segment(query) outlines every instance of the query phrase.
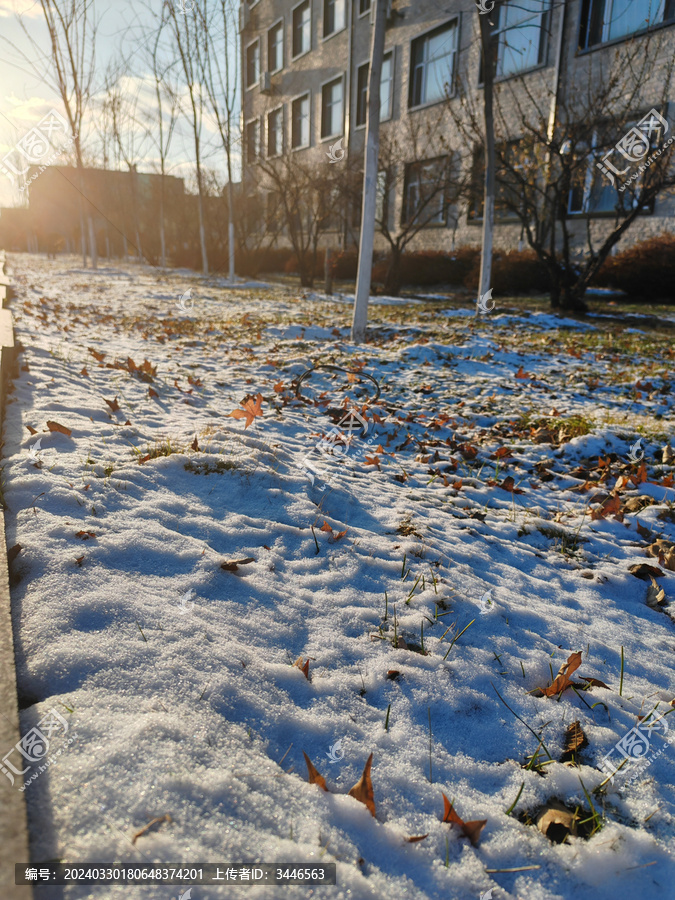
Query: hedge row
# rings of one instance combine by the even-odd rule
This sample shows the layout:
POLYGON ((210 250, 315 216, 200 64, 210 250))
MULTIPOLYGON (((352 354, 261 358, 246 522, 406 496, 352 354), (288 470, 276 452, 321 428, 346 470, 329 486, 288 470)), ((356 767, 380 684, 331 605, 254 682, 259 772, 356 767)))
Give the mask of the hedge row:
MULTIPOLYGON (((607 259, 592 285, 624 291, 633 298, 647 301, 675 299, 675 235, 663 234, 639 243, 607 259)), ((464 286, 474 291, 478 289, 480 269, 480 250, 476 247, 464 247, 451 254, 435 251, 417 251, 404 254, 401 259, 402 283, 414 287, 427 287, 438 285, 464 286)), ((548 273, 533 250, 495 252, 491 283, 495 294, 547 293, 549 289, 548 273)), ((282 272, 295 275, 298 270, 297 256, 289 249, 266 249, 238 258, 238 271, 244 275, 254 275, 260 272, 282 272)), ((358 258, 356 250, 351 249, 331 256, 331 266, 334 279, 352 281, 356 279, 358 258)), ((381 255, 373 261, 372 282, 383 284, 389 263, 387 256, 381 255)), ((322 279, 324 267, 324 253, 321 249, 317 257, 317 280, 322 279)))

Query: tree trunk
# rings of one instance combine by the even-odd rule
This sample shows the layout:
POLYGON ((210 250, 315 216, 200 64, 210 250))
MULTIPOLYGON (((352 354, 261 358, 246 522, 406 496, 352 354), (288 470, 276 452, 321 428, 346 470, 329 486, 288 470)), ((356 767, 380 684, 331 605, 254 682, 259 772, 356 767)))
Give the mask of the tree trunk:
POLYGON ((368 102, 363 190, 363 200, 357 277, 351 336, 355 343, 365 342, 371 280, 377 198, 377 182, 379 154, 380 96, 381 71, 384 51, 387 7, 387 0, 375 0, 376 4, 374 25, 371 49, 368 91, 368 102))
POLYGON ((165 232, 165 200, 164 173, 161 174, 160 193, 160 242, 161 264, 162 268, 166 267, 166 255, 165 232))
POLYGON ((228 183, 228 244, 229 266, 229 281, 234 284, 235 278, 235 242, 234 219, 233 215, 234 211, 233 185, 230 177, 228 183))
MULTIPOLYGON (((490 289, 492 266, 496 180, 495 144, 493 98, 493 82, 495 70, 495 43, 492 39, 490 15, 479 14, 479 23, 483 61, 484 122, 485 126, 485 158, 483 220, 479 298, 484 296, 490 289)), ((480 305, 478 303, 475 315, 479 315, 480 305)))
POLYGON ((92 268, 97 270, 98 262, 97 241, 93 218, 92 216, 88 216, 88 230, 89 236, 90 254, 92 262, 92 268))
POLYGON ((390 255, 385 279, 384 288, 385 294, 392 296, 398 296, 400 292, 402 284, 401 270, 402 254, 398 248, 392 248, 390 255))
POLYGON ((198 177, 199 184, 198 203, 199 229, 202 263, 202 270, 204 275, 208 275, 209 270, 206 243, 206 239, 203 208, 203 198, 201 184, 201 177, 198 177))

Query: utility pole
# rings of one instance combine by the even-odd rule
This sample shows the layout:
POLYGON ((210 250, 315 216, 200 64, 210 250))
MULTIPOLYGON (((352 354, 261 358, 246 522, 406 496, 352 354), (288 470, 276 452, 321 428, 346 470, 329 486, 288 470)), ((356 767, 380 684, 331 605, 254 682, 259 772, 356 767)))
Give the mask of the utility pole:
POLYGON ((496 66, 496 43, 492 38, 493 23, 490 19, 499 15, 499 2, 491 13, 478 13, 483 63, 483 75, 485 142, 483 220, 479 293, 476 313, 477 317, 483 307, 481 300, 487 293, 490 287, 492 266, 496 181, 496 163, 493 100, 493 89, 496 66))
POLYGON ((368 101, 362 211, 358 266, 351 338, 357 344, 365 341, 366 328, 370 290, 375 226, 377 183, 379 151, 380 99, 380 89, 388 0, 376 0, 375 19, 371 50, 368 93, 368 101))

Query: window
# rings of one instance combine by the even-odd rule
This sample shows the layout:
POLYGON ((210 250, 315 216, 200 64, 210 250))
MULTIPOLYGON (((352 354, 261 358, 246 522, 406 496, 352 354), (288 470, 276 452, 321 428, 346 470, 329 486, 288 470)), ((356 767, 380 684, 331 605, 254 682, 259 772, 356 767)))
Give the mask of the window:
POLYGON ((370 9, 371 4, 371 0, 359 0, 359 15, 365 15, 370 9))
POLYGON ((393 80, 394 76, 393 57, 393 53, 389 52, 383 56, 380 89, 380 117, 383 122, 391 118, 393 109, 393 80))
POLYGON ((283 66, 283 22, 280 22, 271 27, 268 32, 268 68, 271 73, 279 71, 283 66))
POLYGON ((324 9, 323 30, 324 38, 343 29, 346 23, 346 11, 345 0, 324 0, 323 9, 324 9))
POLYGON ((508 76, 531 69, 544 62, 546 47, 548 12, 551 0, 510 0, 497 10, 497 24, 493 36, 498 45, 497 56, 497 76, 508 76))
MULTIPOLYGON (((575 167, 572 187, 569 194, 568 210, 570 214, 591 214, 625 212, 637 202, 632 192, 640 193, 642 176, 632 183, 631 191, 625 192, 624 184, 640 171, 636 167, 662 144, 666 120, 653 109, 638 122, 627 123, 625 135, 612 146, 609 146, 614 137, 609 138, 606 131, 596 130, 592 137, 590 150, 579 147, 574 158, 581 160, 582 165, 575 167), (584 154, 588 164, 583 164, 584 154)), ((646 212, 651 211, 651 205, 641 208, 646 212)))
POLYGON ((267 147, 267 153, 268 157, 280 156, 283 152, 283 106, 268 114, 267 147))
POLYGON ((579 48, 586 49, 605 42, 625 37, 663 23, 675 22, 675 0, 583 0, 580 23, 579 48))
POLYGON ((327 138, 342 134, 343 126, 343 79, 340 77, 322 86, 322 106, 321 129, 321 138, 327 138))
MULTIPOLYGON (((382 122, 391 118, 393 106, 393 77, 394 73, 393 60, 393 51, 384 54, 382 67, 380 89, 380 116, 382 122)), ((367 117, 367 99, 369 76, 369 64, 365 63, 358 68, 357 73, 356 127, 366 125, 367 117)))
POLYGON ((253 163, 258 159, 260 147, 260 124, 258 119, 255 119, 246 124, 246 155, 248 163, 253 163))
POLYGON ((246 48, 246 88, 254 87, 259 81, 260 77, 260 45, 257 39, 246 48))
POLYGON ((310 95, 307 94, 292 101, 291 110, 292 123, 291 124, 291 145, 293 149, 296 149, 309 146, 310 140, 310 95))
POLYGON ((292 54, 294 58, 309 51, 311 44, 311 13, 309 0, 305 0, 293 9, 292 18, 292 54))
MULTIPOLYGON (((526 176, 534 170, 531 151, 523 139, 496 145, 496 156, 495 214, 498 222, 519 220, 518 212, 523 204, 523 177, 528 180, 526 176)), ((484 150, 480 148, 474 152, 472 171, 472 184, 468 215, 470 221, 482 220, 484 199, 484 150)))
POLYGON ((457 42, 457 22, 454 21, 414 40, 411 45, 411 71, 409 105, 413 107, 442 100, 446 95, 446 88, 451 88, 453 83, 457 42))
POLYGON ((446 185, 447 158, 424 161, 406 165, 402 217, 402 225, 416 221, 424 225, 445 225, 447 216, 446 185))

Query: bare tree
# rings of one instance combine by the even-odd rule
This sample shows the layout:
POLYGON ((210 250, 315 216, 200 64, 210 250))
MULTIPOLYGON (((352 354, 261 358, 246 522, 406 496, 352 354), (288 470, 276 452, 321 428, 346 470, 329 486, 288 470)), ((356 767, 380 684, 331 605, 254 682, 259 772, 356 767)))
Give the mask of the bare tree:
MULTIPOLYGON (((660 70, 658 83, 651 76, 653 58, 661 58, 661 38, 647 35, 638 41, 626 42, 605 57, 591 56, 584 67, 577 64, 573 73, 566 73, 565 89, 557 99, 555 122, 550 122, 551 89, 528 77, 511 78, 495 91, 495 119, 497 171, 496 209, 520 225, 527 240, 548 273, 552 306, 584 313, 586 289, 615 245, 661 195, 671 192, 675 184, 673 145, 667 136, 673 127, 664 116, 673 79, 673 60, 660 70)), ((466 102, 455 121, 462 132, 480 148, 483 144, 482 124, 476 110, 466 102)))
POLYGON ((257 163, 259 171, 265 178, 264 186, 275 199, 277 215, 282 218, 286 233, 297 258, 301 285, 311 287, 318 272, 318 248, 322 236, 336 225, 335 209, 340 207, 342 192, 343 174, 334 172, 326 163, 302 159, 296 154, 287 153, 267 159, 260 158, 257 163))
POLYGON ((82 135, 84 120, 92 95, 92 82, 94 77, 97 24, 94 14, 94 0, 39 0, 49 38, 49 46, 47 53, 34 36, 34 31, 21 15, 18 16, 22 29, 34 51, 33 55, 21 54, 42 79, 51 84, 60 97, 64 107, 71 135, 78 178, 80 213, 80 231, 83 265, 87 265, 87 232, 84 227, 86 219, 93 268, 97 266, 97 246, 92 211, 85 208, 84 166, 82 148, 82 135))
MULTIPOLYGON (((483 66, 483 116, 485 133, 484 150, 484 181, 483 226, 481 249, 481 262, 479 286, 479 298, 485 296, 489 290, 491 281, 495 210, 496 166, 494 117, 494 83, 497 61, 497 46, 492 35, 493 22, 500 14, 501 0, 496 0, 492 5, 492 12, 487 14, 482 10, 478 9, 481 50, 483 66)), ((480 301, 477 305, 477 316, 481 307, 480 301)))
POLYGON ((161 36, 166 23, 162 6, 161 18, 148 52, 153 79, 156 108, 155 113, 146 111, 144 118, 147 132, 155 144, 159 158, 160 177, 159 218, 160 246, 160 259, 162 268, 166 266, 166 175, 167 161, 179 110, 178 92, 170 75, 174 66, 173 59, 165 64, 164 55, 160 50, 161 36), (156 123, 157 133, 153 130, 156 123))
POLYGON ((397 296, 402 286, 401 269, 403 254, 413 240, 425 227, 448 224, 448 217, 457 216, 456 206, 467 191, 468 179, 461 174, 462 166, 459 152, 452 149, 447 138, 449 116, 445 106, 439 106, 435 115, 424 119, 409 117, 394 128, 390 127, 381 135, 377 192, 376 224, 379 232, 389 244, 388 265, 384 288, 387 293, 397 296), (399 215, 392 199, 399 196, 403 199, 399 215))
POLYGON ((199 58, 202 78, 205 86, 210 109, 213 115, 225 155, 227 171, 229 278, 232 283, 235 277, 235 236, 234 213, 233 160, 235 148, 242 146, 237 113, 239 79, 238 5, 232 0, 218 0, 210 18, 206 19, 207 5, 203 10, 197 10, 200 29, 200 43, 201 51, 199 58))
POLYGON ((198 22, 206 20, 207 0, 202 0, 198 15, 182 14, 176 9, 177 3, 165 3, 168 14, 168 20, 174 40, 174 48, 177 52, 182 72, 182 85, 187 93, 187 110, 183 108, 183 113, 188 117, 192 133, 195 155, 195 164, 198 198, 198 211, 199 233, 203 274, 209 273, 205 223, 205 184, 202 172, 202 130, 204 111, 207 102, 206 89, 202 81, 202 68, 203 49, 199 42, 200 28, 198 22))
POLYGON ((106 79, 103 109, 105 117, 109 119, 117 153, 126 166, 129 174, 133 225, 137 252, 139 261, 143 259, 143 255, 140 218, 140 202, 137 165, 144 157, 148 131, 139 127, 139 95, 142 85, 140 81, 132 82, 125 67, 116 71, 109 69, 106 79), (127 89, 131 82, 134 91, 127 89))

